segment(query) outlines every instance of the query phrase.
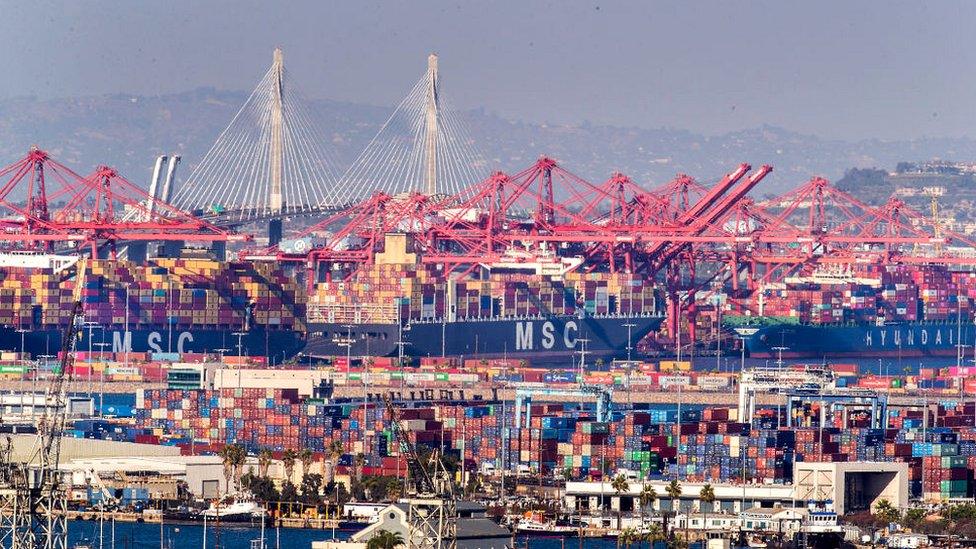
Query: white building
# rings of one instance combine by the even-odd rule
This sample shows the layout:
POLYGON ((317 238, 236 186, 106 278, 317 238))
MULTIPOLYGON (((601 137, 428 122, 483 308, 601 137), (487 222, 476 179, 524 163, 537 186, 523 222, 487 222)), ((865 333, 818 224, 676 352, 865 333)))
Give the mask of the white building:
POLYGON ((628 513, 639 513, 639 496, 645 485, 653 487, 657 494, 657 500, 645 511, 701 511, 734 513, 757 506, 772 508, 776 505, 789 506, 793 500, 793 487, 788 485, 734 484, 712 484, 716 499, 709 509, 701 502, 699 494, 706 483, 696 482, 681 482, 682 494, 678 501, 672 501, 665 490, 670 481, 655 480, 642 483, 638 481, 630 482, 628 490, 619 494, 614 491, 610 482, 567 482, 565 490, 564 503, 567 509, 584 512, 598 513, 602 510, 605 514, 628 513))
POLYGON ((845 514, 849 511, 873 509, 881 499, 885 499, 897 508, 905 508, 909 502, 909 493, 908 464, 901 462, 797 462, 794 467, 795 499, 802 501, 832 501, 834 508, 839 515, 845 514))
POLYGON ((670 480, 631 481, 626 491, 616 494, 610 482, 566 482, 564 505, 570 511, 600 514, 640 514, 639 496, 645 486, 653 486, 658 499, 645 510, 654 512, 669 511, 684 512, 737 513, 754 508, 786 508, 812 501, 831 501, 837 514, 842 515, 852 510, 873 508, 883 498, 897 508, 906 507, 909 499, 908 484, 908 464, 893 462, 841 462, 835 463, 799 462, 794 465, 794 484, 737 484, 711 483, 716 499, 710 506, 702 502, 699 495, 705 482, 681 482, 682 495, 673 502, 665 490, 670 480))

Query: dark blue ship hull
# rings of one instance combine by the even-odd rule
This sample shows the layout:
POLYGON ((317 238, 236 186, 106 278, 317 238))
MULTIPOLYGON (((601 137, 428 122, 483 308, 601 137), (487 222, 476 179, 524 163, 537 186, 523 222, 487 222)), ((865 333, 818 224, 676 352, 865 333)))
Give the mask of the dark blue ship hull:
POLYGON ((758 327, 759 331, 746 340, 746 349, 750 356, 757 358, 773 358, 778 357, 782 346, 782 356, 789 358, 883 357, 888 356, 914 357, 929 356, 955 356, 960 343, 971 346, 976 340, 976 327, 971 323, 957 324, 903 323, 879 326, 873 325, 830 325, 826 326, 779 324, 758 327))
MULTIPOLYGON (((131 352, 170 353, 192 353, 223 352, 229 355, 267 356, 279 362, 300 352, 306 342, 300 333, 289 330, 267 330, 258 328, 245 331, 237 331, 226 329, 169 328, 164 326, 152 329, 132 329, 127 332, 123 329, 83 329, 75 348, 79 351, 114 353, 131 352)), ((0 327, 0 350, 18 351, 22 349, 35 357, 46 355, 56 355, 61 348, 61 331, 54 329, 30 330, 22 333, 11 327, 0 327)))
POLYGON ((343 356, 348 352, 353 356, 392 356, 398 354, 398 342, 402 340, 404 356, 460 356, 488 358, 566 358, 585 350, 589 359, 626 356, 628 347, 635 347, 638 341, 661 326, 664 318, 643 316, 599 317, 555 316, 535 319, 466 320, 451 322, 414 322, 402 327, 395 324, 322 324, 311 326, 306 353, 318 356, 343 356))

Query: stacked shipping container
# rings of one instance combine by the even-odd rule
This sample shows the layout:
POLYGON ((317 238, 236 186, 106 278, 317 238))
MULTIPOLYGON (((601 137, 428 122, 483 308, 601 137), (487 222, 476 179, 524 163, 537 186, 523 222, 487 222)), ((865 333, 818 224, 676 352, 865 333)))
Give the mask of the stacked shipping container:
POLYGON ((436 267, 413 264, 378 264, 359 269, 351 279, 318 283, 309 299, 310 316, 314 321, 392 323, 399 319, 426 320, 453 316, 458 320, 497 317, 520 317, 546 315, 574 315, 582 309, 591 314, 650 314, 656 310, 657 302, 652 282, 636 275, 601 273, 569 273, 564 277, 505 272, 488 273, 481 279, 448 281, 436 267))
POLYGON ((276 329, 304 329, 304 305, 299 285, 276 266, 262 263, 231 263, 197 259, 156 259, 143 266, 128 262, 95 260, 80 263, 76 281, 87 319, 103 326, 127 326, 134 328, 171 325, 175 328, 205 327, 210 328, 239 329, 250 324, 276 329))

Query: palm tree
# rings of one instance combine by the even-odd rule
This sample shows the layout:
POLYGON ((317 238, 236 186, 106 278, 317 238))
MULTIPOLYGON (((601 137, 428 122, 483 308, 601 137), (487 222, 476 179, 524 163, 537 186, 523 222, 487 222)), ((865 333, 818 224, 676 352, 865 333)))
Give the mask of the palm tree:
MULTIPOLYGON (((665 488, 665 490, 671 500, 671 513, 675 515, 677 514, 678 507, 680 507, 680 498, 682 494, 682 487, 677 479, 672 479, 665 488)), ((667 524, 665 528, 667 535, 667 524)))
POLYGON ((654 487, 648 484, 644 484, 639 496, 640 510, 641 522, 643 526, 644 519, 644 510, 649 505, 653 505, 657 499, 658 495, 654 487))
POLYGON ((370 538, 366 545, 366 549, 393 549, 402 545, 405 543, 401 534, 392 532, 385 530, 380 530, 370 538))
POLYGON ((297 458, 297 453, 291 449, 287 449, 282 456, 282 462, 285 470, 286 480, 291 483, 292 479, 297 458))
POLYGON ((699 495, 700 500, 704 505, 702 509, 704 526, 705 526, 705 532, 707 535, 707 519, 709 507, 713 507, 716 499, 714 489, 711 484, 707 483, 701 488, 699 495))
POLYGON ((302 475, 308 474, 310 466, 313 460, 313 454, 311 450, 307 448, 303 448, 298 454, 298 458, 302 465, 302 475))
POLYGON ((333 440, 327 448, 327 453, 329 457, 330 465, 326 484, 333 482, 335 478, 335 470, 338 464, 338 461, 344 453, 344 448, 341 440, 333 440))
POLYGON ((236 444, 224 446, 219 453, 223 462, 225 478, 229 493, 232 479, 234 481, 235 491, 240 489, 241 468, 245 464, 247 455, 243 447, 236 444))
POLYGON ((363 470, 366 460, 365 455, 361 452, 356 454, 354 461, 355 471, 355 477, 357 482, 362 482, 363 470))
POLYGON ((888 499, 881 499, 877 503, 873 514, 887 523, 891 523, 900 521, 901 517, 899 510, 892 505, 888 499))
POLYGON ((627 528, 620 531, 617 537, 617 546, 627 549, 635 542, 639 539, 637 534, 635 530, 631 528, 627 528))
POLYGON ((611 487, 618 498, 617 519, 617 528, 621 529, 621 511, 622 503, 620 500, 621 493, 629 491, 629 484, 627 478, 622 474, 620 474, 614 478, 611 483, 611 487))
POLYGON ((643 541, 647 541, 649 549, 652 549, 655 543, 660 540, 663 540, 665 536, 660 526, 656 524, 651 524, 646 530, 643 536, 643 541))
POLYGON ((402 493, 402 487, 398 478, 387 485, 387 492, 386 497, 392 502, 396 503, 402 493))
POLYGON ((668 549, 688 549, 689 545, 688 540, 676 538, 669 541, 667 544, 668 549))
POLYGON ((270 449, 264 448, 258 453, 259 477, 267 477, 269 469, 273 459, 273 455, 270 449))

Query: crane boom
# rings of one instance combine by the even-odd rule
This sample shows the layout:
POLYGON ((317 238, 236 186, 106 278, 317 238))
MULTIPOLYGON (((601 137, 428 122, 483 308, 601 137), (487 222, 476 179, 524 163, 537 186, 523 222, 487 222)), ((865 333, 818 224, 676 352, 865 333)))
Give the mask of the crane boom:
POLYGON ((62 337, 60 369, 55 375, 48 390, 48 396, 53 402, 43 420, 42 428, 38 430, 39 443, 39 468, 36 482, 29 483, 27 508, 29 529, 26 545, 46 549, 67 549, 67 497, 58 472, 62 437, 66 421, 66 383, 70 381, 75 345, 82 326, 83 308, 81 301, 77 301, 62 337))
POLYGON ((48 428, 45 434, 42 453, 42 467, 51 470, 56 470, 59 464, 61 439, 66 420, 66 381, 70 381, 75 345, 81 329, 81 322, 83 318, 83 308, 80 300, 74 305, 68 326, 62 336, 62 341, 60 357, 60 368, 52 380, 50 390, 50 396, 53 400, 53 405, 49 408, 53 417, 48 420, 48 428))
POLYGON ((407 481, 404 488, 418 493, 434 493, 434 480, 428 469, 423 463, 415 446, 407 435, 400 421, 399 411, 389 396, 384 396, 384 403, 390 415, 390 422, 393 428, 395 437, 399 442, 401 450, 406 452, 407 470, 407 481), (408 482, 411 486, 407 487, 408 482))
POLYGON ((447 469, 440 454, 434 450, 427 464, 421 458, 416 447, 410 440, 400 421, 398 408, 389 395, 384 395, 384 402, 390 415, 390 421, 401 449, 406 451, 408 477, 405 487, 404 503, 408 506, 407 518, 410 530, 405 543, 407 549, 457 549, 457 500, 460 493, 455 483, 453 474, 447 469))

